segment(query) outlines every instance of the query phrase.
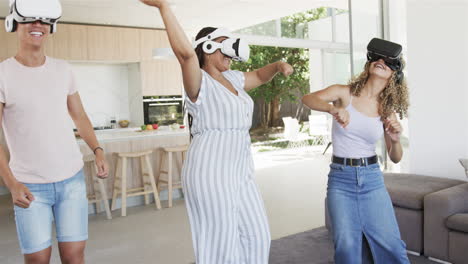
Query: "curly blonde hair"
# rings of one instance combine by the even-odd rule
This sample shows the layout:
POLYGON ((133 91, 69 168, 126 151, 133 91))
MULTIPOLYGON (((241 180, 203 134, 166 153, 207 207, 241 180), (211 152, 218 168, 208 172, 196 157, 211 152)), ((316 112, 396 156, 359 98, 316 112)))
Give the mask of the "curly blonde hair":
MULTIPOLYGON (((405 78, 403 78, 402 82, 398 84, 396 78, 396 70, 392 75, 387 85, 384 89, 380 94, 378 98, 379 104, 379 113, 383 121, 385 119, 395 112, 399 115, 400 119, 408 116, 409 100, 409 94, 407 84, 405 78)), ((364 71, 358 75, 352 78, 348 84, 350 87, 350 91, 352 95, 357 97, 359 96, 369 77, 369 72, 370 64, 371 63, 367 62, 364 67, 364 71)), ((403 68, 406 62, 402 61, 403 68)))

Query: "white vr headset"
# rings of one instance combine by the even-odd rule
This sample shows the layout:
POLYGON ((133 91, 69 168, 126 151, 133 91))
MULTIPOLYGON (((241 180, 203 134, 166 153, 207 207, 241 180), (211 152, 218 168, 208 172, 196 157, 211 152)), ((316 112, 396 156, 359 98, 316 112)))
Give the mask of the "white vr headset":
POLYGON ((51 33, 56 33, 57 23, 58 19, 62 16, 62 8, 59 0, 10 0, 10 13, 5 19, 5 27, 7 32, 15 32, 17 28, 17 23, 32 23, 38 21, 42 23, 51 25, 51 33))
POLYGON ((246 42, 239 38, 234 38, 232 33, 228 30, 224 28, 219 28, 206 36, 195 41, 194 48, 203 43, 202 49, 205 53, 210 54, 214 53, 216 50, 220 49, 220 52, 236 61, 240 61, 244 62, 248 60, 250 55, 250 50, 249 46, 246 42), (220 37, 226 37, 228 38, 221 42, 219 42, 213 40, 220 37))

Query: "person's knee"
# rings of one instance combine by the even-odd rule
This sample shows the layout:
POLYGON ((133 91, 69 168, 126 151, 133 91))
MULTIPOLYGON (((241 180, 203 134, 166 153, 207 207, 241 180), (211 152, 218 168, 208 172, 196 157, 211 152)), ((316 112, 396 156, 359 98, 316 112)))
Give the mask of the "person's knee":
POLYGON ((62 261, 63 264, 80 264, 84 263, 84 257, 85 243, 83 242, 80 242, 76 243, 72 243, 64 245, 65 244, 59 245, 60 251, 60 257, 62 261))
POLYGON ((84 263, 84 251, 70 251, 62 253, 61 258, 63 264, 80 264, 84 263))
POLYGON ((39 253, 32 253, 34 254, 30 254, 24 255, 24 259, 26 264, 49 264, 50 260, 50 256, 49 254, 39 253))
POLYGON ((360 245, 358 245, 360 238, 356 236, 353 232, 349 232, 343 231, 341 232, 335 232, 334 235, 335 250, 339 251, 350 252, 354 252, 356 248, 360 248, 360 245))

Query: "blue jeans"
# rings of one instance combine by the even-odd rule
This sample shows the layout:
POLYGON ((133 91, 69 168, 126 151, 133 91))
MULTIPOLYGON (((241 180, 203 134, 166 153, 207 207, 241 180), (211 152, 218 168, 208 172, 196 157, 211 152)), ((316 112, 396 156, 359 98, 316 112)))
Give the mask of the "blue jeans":
POLYGON ((410 263, 407 256, 405 243, 401 239, 393 207, 389 196, 384 184, 383 176, 378 164, 359 167, 346 166, 332 163, 328 179, 327 200, 332 226, 335 251, 335 264, 356 264, 368 261, 365 256, 371 255, 375 264, 385 264, 410 263), (367 242, 368 247, 362 247, 367 242), (371 252, 364 252, 370 249, 371 252))
POLYGON ((22 254, 29 254, 41 251, 51 246, 52 234, 52 222, 55 220, 56 233, 58 242, 74 242, 83 241, 88 239, 88 203, 86 193, 86 186, 83 172, 81 169, 75 176, 60 182, 44 184, 24 184, 31 192, 35 199, 28 208, 22 208, 14 206, 16 226, 22 254))

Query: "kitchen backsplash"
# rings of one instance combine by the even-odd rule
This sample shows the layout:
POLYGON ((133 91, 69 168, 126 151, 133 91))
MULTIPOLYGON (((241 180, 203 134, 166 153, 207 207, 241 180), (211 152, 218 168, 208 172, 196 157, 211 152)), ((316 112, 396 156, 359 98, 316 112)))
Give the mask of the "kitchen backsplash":
POLYGON ((129 92, 129 69, 127 64, 101 64, 79 63, 72 63, 73 68, 81 98, 86 111, 94 127, 109 125, 112 117, 118 120, 125 119, 130 120, 130 96, 138 96, 138 99, 141 100, 141 95, 129 92))

